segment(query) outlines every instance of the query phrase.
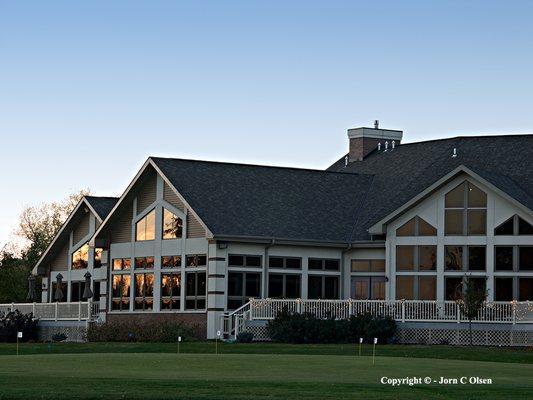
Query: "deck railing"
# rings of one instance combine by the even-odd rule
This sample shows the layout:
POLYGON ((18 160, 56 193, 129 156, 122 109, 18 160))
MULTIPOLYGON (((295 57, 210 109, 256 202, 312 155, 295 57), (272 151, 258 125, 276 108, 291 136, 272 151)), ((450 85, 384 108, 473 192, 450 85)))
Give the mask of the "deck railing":
POLYGON ((22 303, 0 304, 0 314, 6 314, 9 312, 17 310, 24 314, 32 313, 34 318, 45 321, 63 321, 67 320, 72 321, 93 320, 98 318, 99 312, 99 302, 85 301, 87 302, 67 302, 45 303, 22 303))
MULTIPOLYGON (((389 316, 398 321, 428 322, 432 321, 441 322, 465 322, 468 320, 462 315, 459 303, 452 301, 393 300, 389 301, 377 300, 313 300, 291 299, 251 299, 243 308, 249 309, 249 318, 266 320, 273 319, 281 310, 286 309, 290 312, 311 313, 320 318, 328 318, 345 319, 365 312, 375 316, 389 316)), ((533 323, 533 302, 518 302, 486 302, 481 308, 477 316, 473 321, 478 322, 503 323, 533 323)))

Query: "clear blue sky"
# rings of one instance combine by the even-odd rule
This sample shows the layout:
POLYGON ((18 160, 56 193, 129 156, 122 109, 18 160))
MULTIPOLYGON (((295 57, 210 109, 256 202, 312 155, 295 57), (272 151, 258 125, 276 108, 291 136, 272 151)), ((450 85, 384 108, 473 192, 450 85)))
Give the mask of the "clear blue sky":
POLYGON ((324 168, 347 150, 346 128, 372 124, 378 118, 382 127, 403 129, 406 142, 459 135, 533 132, 533 31, 531 2, 447 1, 336 2, 180 1, 0 1, 0 124, 1 150, 0 243, 7 241, 23 206, 64 198, 69 192, 88 186, 97 195, 119 195, 148 155, 155 155, 324 168))

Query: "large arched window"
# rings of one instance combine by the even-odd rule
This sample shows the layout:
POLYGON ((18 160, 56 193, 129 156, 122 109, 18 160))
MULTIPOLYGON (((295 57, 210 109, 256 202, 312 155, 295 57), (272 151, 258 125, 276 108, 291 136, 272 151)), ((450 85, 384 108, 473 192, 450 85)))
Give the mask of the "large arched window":
POLYGON ((144 217, 136 223, 136 241, 146 241, 155 239, 155 210, 153 210, 144 217))
POLYGON ((486 235, 487 195, 474 185, 467 181, 461 184, 446 194, 445 199, 445 234, 457 236, 470 235, 486 235))

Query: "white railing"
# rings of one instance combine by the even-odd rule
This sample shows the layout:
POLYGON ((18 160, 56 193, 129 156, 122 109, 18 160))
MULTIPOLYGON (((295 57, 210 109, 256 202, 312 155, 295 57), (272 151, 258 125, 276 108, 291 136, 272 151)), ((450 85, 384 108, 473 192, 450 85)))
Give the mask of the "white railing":
MULTIPOLYGON (((469 321, 462 315, 458 302, 446 301, 442 302, 436 301, 400 300, 383 301, 379 300, 313 300, 291 299, 252 299, 240 309, 249 309, 249 319, 267 320, 272 319, 282 310, 286 308, 289 312, 306 313, 311 313, 320 318, 346 319, 353 315, 368 313, 374 316, 389 316, 398 321, 428 322, 432 321, 439 322, 465 322, 469 321)), ((533 302, 487 302, 481 308, 474 322, 507 323, 533 323, 533 302)))
POLYGON ((17 310, 24 314, 32 313, 34 318, 45 321, 61 321, 68 320, 70 321, 93 320, 98 318, 99 310, 99 303, 90 301, 88 302, 71 302, 41 303, 22 303, 0 304, 0 314, 5 314, 17 310))

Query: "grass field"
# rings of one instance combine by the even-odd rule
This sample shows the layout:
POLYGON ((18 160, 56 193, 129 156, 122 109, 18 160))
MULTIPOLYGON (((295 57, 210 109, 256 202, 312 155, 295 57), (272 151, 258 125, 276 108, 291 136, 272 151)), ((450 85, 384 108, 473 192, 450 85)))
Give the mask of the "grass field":
POLYGON ((221 354, 215 356, 213 343, 185 343, 181 346, 182 354, 177 354, 173 344, 54 344, 50 350, 46 344, 25 344, 20 347, 20 356, 13 355, 14 344, 2 344, 0 348, 0 399, 68 399, 77 398, 92 399, 341 399, 530 399, 533 392, 533 353, 527 350, 490 349, 443 346, 380 346, 373 366, 369 347, 364 348, 365 356, 355 356, 355 346, 327 345, 310 346, 266 344, 238 345, 221 345, 221 354), (440 377, 455 378, 475 376, 492 379, 492 385, 441 385, 436 383, 394 387, 379 383, 383 375, 391 378, 414 377, 428 377, 438 381, 440 377), (439 358, 416 358, 423 354, 439 358), (489 359, 506 362, 485 361, 489 359))

